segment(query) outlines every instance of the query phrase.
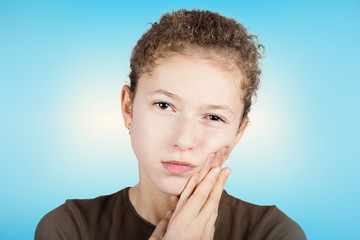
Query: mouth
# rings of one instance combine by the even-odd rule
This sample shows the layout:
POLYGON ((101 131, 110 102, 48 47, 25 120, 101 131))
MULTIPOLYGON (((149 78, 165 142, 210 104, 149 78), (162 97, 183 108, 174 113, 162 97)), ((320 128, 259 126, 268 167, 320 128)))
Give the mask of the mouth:
POLYGON ((188 172, 194 169, 195 167, 195 166, 191 164, 186 162, 174 161, 169 161, 167 162, 162 162, 164 168, 167 170, 172 174, 174 174, 178 175, 183 173, 188 172))

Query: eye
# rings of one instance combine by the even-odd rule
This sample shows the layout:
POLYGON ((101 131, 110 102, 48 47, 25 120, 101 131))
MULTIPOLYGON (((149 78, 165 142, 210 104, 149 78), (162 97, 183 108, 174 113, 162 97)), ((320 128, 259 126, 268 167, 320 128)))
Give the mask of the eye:
POLYGON ((216 115, 208 115, 207 118, 212 121, 220 121, 224 122, 224 120, 220 117, 216 115))
POLYGON ((167 110, 170 106, 171 108, 170 104, 169 104, 165 102, 155 102, 154 105, 156 105, 159 109, 163 110, 167 110))

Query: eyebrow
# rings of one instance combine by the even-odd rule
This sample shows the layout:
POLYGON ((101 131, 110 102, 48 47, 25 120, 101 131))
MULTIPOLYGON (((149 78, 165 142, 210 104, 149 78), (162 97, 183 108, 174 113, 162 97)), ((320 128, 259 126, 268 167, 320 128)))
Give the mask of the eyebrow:
POLYGON ((218 109, 227 111, 231 113, 231 114, 235 114, 234 113, 229 107, 222 105, 207 105, 206 108, 212 110, 218 110, 218 109))
MULTIPOLYGON (((149 91, 147 92, 151 95, 156 94, 162 94, 167 96, 171 98, 176 100, 181 101, 181 98, 177 95, 167 91, 161 89, 157 89, 159 90, 149 91)), ((206 104, 205 109, 214 110, 223 110, 227 111, 232 114, 234 114, 234 112, 228 107, 224 105, 216 105, 210 104, 212 105, 207 105, 206 104)))
POLYGON ((162 94, 174 99, 179 100, 181 100, 181 98, 177 95, 164 90, 158 89, 159 90, 149 91, 147 92, 151 95, 156 94, 162 94))

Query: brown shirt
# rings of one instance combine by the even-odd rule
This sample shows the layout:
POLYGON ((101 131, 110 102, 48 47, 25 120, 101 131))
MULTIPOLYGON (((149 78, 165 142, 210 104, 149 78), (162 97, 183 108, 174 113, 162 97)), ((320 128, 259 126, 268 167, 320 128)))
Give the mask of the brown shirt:
MULTIPOLYGON (((156 227, 137 214, 129 199, 129 188, 124 189, 111 195, 97 197, 93 199, 75 200, 68 200, 62 205, 48 213, 42 218, 37 227, 35 233, 35 240, 70 239, 95 240, 110 239, 108 240, 123 239, 125 240, 148 239, 156 227)), ((218 217, 216 221, 214 239, 224 240, 229 239, 284 239, 299 240, 306 239, 305 235, 300 226, 274 206, 260 206, 251 204, 235 198, 227 194, 225 189, 220 200, 218 217)))

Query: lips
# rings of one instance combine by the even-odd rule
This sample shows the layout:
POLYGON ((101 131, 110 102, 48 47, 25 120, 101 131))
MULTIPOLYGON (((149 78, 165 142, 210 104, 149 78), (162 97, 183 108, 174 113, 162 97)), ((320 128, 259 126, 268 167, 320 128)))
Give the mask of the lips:
POLYGON ((186 162, 174 161, 169 161, 167 162, 162 162, 163 165, 165 169, 169 171, 171 174, 175 174, 177 175, 188 172, 194 169, 195 167, 195 166, 191 164, 186 162))

